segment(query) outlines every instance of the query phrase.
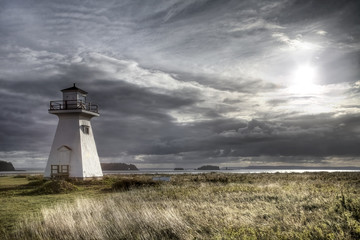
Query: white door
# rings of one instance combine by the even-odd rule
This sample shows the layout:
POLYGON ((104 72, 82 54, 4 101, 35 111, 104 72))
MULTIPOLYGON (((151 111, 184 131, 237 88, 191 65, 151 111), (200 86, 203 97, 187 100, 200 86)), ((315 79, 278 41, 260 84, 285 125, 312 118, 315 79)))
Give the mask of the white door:
POLYGON ((64 145, 59 148, 58 149, 58 161, 59 165, 69 165, 70 163, 71 148, 70 148, 67 146, 64 145))

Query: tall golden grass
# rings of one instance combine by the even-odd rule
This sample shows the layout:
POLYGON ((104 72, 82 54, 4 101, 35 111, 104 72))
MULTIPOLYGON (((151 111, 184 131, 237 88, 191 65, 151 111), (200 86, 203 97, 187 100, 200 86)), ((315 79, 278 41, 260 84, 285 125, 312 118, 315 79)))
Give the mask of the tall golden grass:
POLYGON ((18 229, 11 237, 15 237, 19 239, 360 239, 360 177, 360 173, 338 174, 300 174, 246 175, 238 176, 213 174, 194 176, 174 176, 172 182, 153 187, 137 188, 129 191, 117 192, 98 199, 80 198, 72 203, 59 204, 51 208, 45 208, 39 213, 25 219, 19 224, 18 229))
POLYGON ((43 209, 38 219, 34 220, 28 219, 20 225, 21 231, 17 236, 20 239, 113 239, 165 239, 182 238, 184 239, 190 237, 188 233, 189 227, 181 216, 177 209, 172 206, 159 204, 153 205, 142 199, 138 199, 138 195, 131 198, 119 195, 101 200, 87 199, 83 198, 79 199, 73 204, 62 204, 50 209, 43 209))

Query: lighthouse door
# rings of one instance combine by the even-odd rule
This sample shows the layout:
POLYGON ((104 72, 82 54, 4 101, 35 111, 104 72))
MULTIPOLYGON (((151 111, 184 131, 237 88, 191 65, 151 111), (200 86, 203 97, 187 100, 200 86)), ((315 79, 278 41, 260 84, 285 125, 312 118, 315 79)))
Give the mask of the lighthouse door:
POLYGON ((57 156, 58 154, 58 161, 60 165, 68 165, 70 164, 70 160, 71 148, 67 146, 64 145, 62 146, 57 149, 58 151, 57 156))
POLYGON ((60 165, 69 165, 70 159, 70 151, 59 151, 58 155, 59 157, 59 161, 60 165))
POLYGON ((70 148, 67 146, 64 145, 59 148, 58 149, 57 155, 58 165, 52 165, 51 168, 51 173, 52 177, 67 177, 69 176, 70 164, 70 160, 71 148, 70 148))

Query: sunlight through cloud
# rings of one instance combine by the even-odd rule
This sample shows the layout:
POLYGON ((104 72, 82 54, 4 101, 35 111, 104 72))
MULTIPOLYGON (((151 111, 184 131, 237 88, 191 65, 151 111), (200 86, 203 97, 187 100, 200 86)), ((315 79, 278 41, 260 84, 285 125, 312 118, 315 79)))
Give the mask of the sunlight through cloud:
POLYGON ((291 77, 289 89, 291 93, 298 94, 319 94, 321 89, 319 85, 316 84, 317 76, 317 68, 308 64, 304 64, 306 65, 301 65, 296 68, 293 72, 291 77))

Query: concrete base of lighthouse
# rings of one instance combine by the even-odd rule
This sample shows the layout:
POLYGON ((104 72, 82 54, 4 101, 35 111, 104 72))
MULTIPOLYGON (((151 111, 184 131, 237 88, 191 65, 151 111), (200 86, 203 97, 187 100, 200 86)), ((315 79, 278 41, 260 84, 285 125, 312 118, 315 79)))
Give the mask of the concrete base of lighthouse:
POLYGON ((79 179, 98 178, 102 178, 103 175, 98 155, 90 120, 92 117, 99 116, 99 114, 84 110, 68 110, 65 112, 61 110, 53 110, 49 112, 58 116, 59 117, 59 121, 44 175, 45 178, 74 178, 79 179))

